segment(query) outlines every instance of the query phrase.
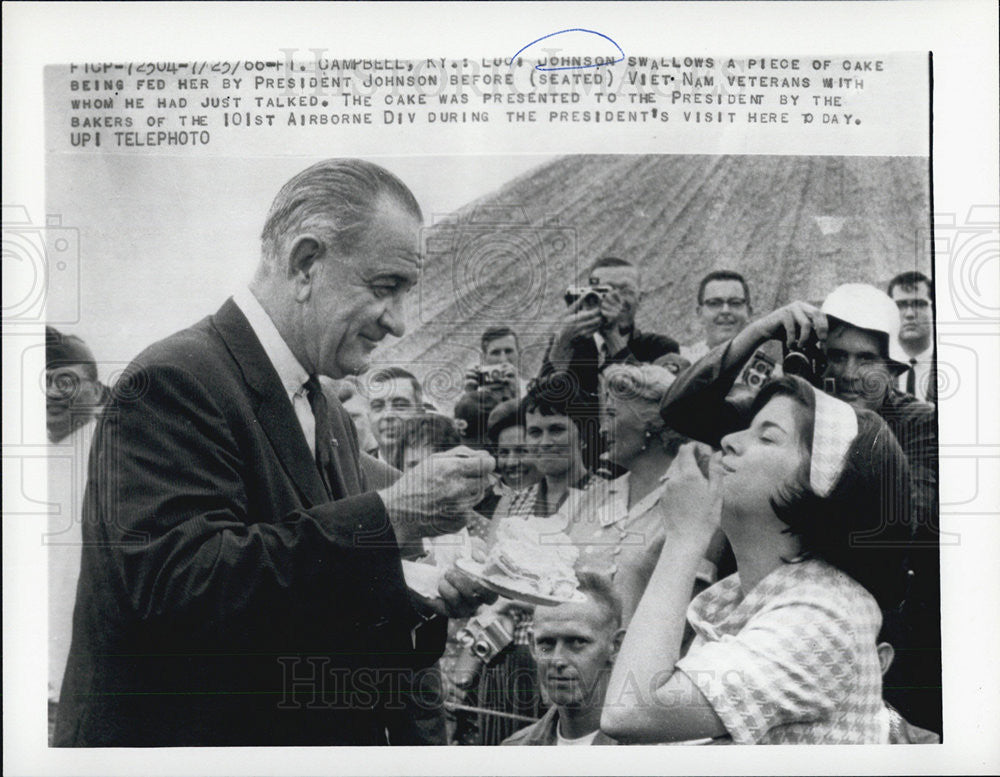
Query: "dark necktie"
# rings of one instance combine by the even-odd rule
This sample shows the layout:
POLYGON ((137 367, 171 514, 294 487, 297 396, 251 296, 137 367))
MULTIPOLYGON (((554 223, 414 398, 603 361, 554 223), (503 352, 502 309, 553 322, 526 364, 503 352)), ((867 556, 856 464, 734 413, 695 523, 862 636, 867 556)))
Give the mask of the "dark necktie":
POLYGON ((918 361, 914 358, 909 359, 909 367, 907 371, 906 386, 906 392, 911 395, 916 396, 916 378, 915 367, 918 361))
POLYGON ((308 401, 312 410, 315 422, 315 457, 316 465, 329 498, 333 500, 337 496, 332 485, 330 473, 333 459, 332 442, 327 402, 321 386, 317 377, 313 374, 304 385, 308 401))

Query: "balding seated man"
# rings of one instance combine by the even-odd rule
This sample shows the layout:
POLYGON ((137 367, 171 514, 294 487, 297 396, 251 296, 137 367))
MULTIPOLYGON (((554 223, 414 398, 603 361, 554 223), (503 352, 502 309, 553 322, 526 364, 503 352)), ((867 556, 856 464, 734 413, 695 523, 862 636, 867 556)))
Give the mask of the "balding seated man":
POLYGON ((600 721, 610 672, 624 635, 621 625, 621 602, 606 579, 593 573, 580 573, 578 591, 584 595, 583 601, 536 607, 534 617, 532 650, 538 669, 540 686, 551 706, 539 721, 518 731, 500 744, 507 745, 614 745, 620 744, 600 731, 600 721))

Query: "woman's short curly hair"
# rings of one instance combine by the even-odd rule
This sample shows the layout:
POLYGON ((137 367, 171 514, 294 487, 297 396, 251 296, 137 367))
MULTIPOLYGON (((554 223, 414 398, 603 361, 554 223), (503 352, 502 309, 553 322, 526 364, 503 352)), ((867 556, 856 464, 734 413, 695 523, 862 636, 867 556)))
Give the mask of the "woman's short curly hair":
POLYGON ((650 364, 615 364, 607 366, 600 377, 604 394, 621 401, 637 402, 642 416, 654 431, 658 429, 658 434, 666 452, 672 456, 676 455, 681 445, 688 441, 688 438, 663 425, 659 411, 660 405, 676 378, 675 374, 666 367, 650 364))
POLYGON ((675 374, 665 367, 649 364, 613 364, 605 368, 602 374, 602 380, 605 391, 621 399, 639 399, 654 403, 658 407, 676 378, 675 374))

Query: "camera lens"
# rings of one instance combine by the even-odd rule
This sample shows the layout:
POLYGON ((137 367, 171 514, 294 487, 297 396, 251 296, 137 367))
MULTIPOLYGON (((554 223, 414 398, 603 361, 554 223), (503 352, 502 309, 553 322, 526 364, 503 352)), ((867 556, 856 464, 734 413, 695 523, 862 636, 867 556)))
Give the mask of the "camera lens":
POLYGON ((785 374, 798 376, 805 378, 811 378, 813 373, 811 361, 801 352, 791 351, 784 357, 782 366, 785 374))

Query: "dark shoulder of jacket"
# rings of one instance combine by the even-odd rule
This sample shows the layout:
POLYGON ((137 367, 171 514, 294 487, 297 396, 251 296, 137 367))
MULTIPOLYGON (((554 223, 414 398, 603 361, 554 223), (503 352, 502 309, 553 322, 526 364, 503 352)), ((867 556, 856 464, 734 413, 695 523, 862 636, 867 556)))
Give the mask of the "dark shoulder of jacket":
POLYGON ((644 361, 651 361, 668 353, 679 353, 680 347, 676 340, 668 336, 655 333, 644 333, 636 328, 629 342, 630 348, 635 355, 644 361))
POLYGON ((936 413, 935 405, 923 401, 911 395, 891 387, 882 406, 880 414, 884 416, 893 416, 899 419, 926 421, 932 421, 936 413))
POLYGON ((120 400, 130 402, 144 394, 137 394, 138 388, 146 385, 152 374, 164 372, 168 374, 175 371, 194 376, 209 389, 226 371, 226 363, 232 363, 232 358, 223 342, 211 324, 211 317, 206 317, 194 325, 174 333, 146 347, 132 360, 114 385, 109 388, 109 406, 120 400))
POLYGON ((232 356, 218 332, 212 324, 212 317, 208 316, 191 326, 176 332, 148 346, 136 356, 126 370, 126 374, 134 371, 155 370, 160 367, 180 370, 191 375, 203 377, 210 375, 216 378, 230 368, 226 365, 234 364, 232 356))

